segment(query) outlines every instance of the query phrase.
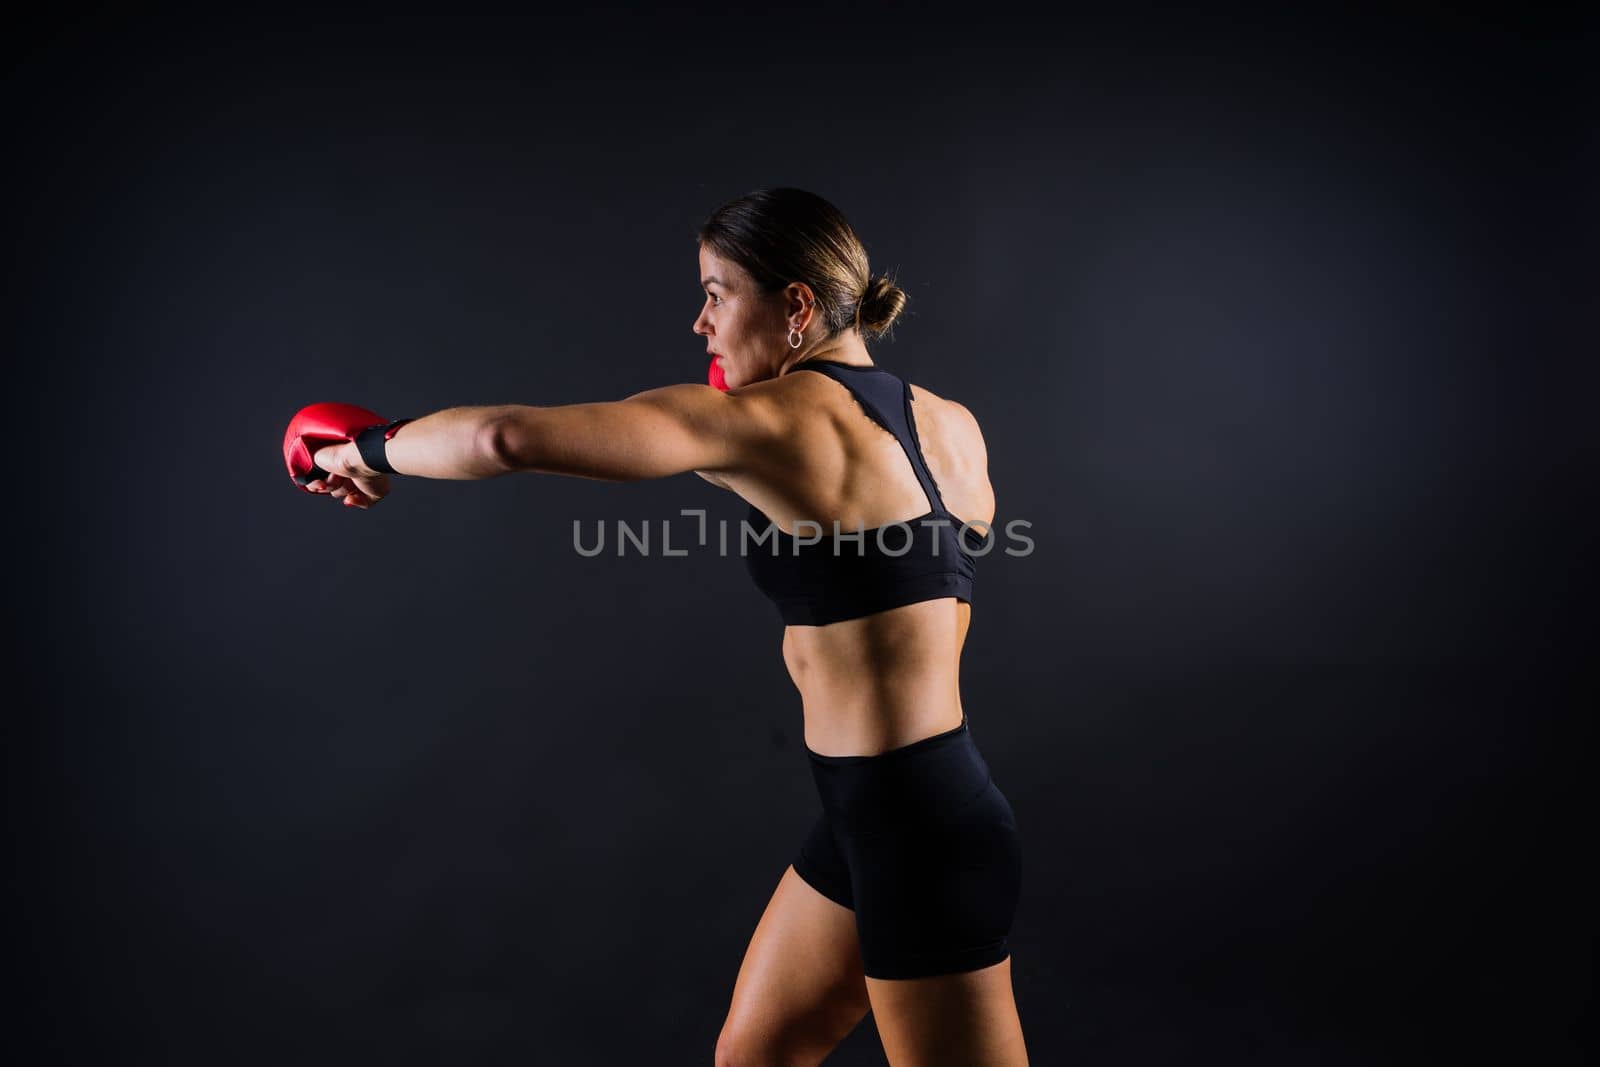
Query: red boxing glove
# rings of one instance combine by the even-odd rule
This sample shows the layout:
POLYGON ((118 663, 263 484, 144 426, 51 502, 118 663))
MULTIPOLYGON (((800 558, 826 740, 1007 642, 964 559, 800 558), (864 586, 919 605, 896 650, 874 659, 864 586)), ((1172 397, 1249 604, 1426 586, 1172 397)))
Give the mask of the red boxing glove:
POLYGON ((708 384, 721 391, 727 391, 728 387, 723 370, 716 361, 716 357, 713 357, 708 370, 708 384))
MULTIPOLYGON (((284 459, 292 481, 310 493, 308 482, 328 479, 331 475, 314 464, 312 456, 316 449, 339 443, 355 441, 367 430, 380 430, 382 440, 387 440, 406 420, 389 422, 374 412, 349 404, 327 402, 309 405, 296 414, 288 425, 283 444, 284 459)), ((377 465, 367 458, 372 451, 371 446, 362 448, 364 460, 375 469, 386 470, 388 465, 379 458, 377 465)), ((358 442, 359 448, 366 442, 358 442)))

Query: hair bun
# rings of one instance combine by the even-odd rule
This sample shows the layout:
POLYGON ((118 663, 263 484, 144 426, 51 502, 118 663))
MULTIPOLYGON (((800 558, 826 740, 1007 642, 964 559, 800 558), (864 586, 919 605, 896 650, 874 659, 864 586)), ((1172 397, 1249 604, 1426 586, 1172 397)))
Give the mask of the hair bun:
POLYGON ((908 301, 908 296, 887 277, 880 275, 872 275, 858 300, 859 326, 865 333, 876 336, 885 333, 899 317, 908 301))

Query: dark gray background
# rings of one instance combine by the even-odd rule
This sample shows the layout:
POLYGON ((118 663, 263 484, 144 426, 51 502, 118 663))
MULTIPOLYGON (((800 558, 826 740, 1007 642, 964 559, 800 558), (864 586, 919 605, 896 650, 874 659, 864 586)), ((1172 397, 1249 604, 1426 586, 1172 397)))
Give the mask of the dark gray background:
MULTIPOLYGON (((662 520, 694 506, 736 522, 743 506, 691 475, 628 485, 528 476, 473 483, 402 479, 380 508, 360 514, 292 489, 278 456, 283 424, 304 403, 337 398, 399 417, 458 404, 607 400, 705 373, 693 233, 714 207, 760 185, 798 184, 836 202, 913 300, 880 363, 970 407, 984 425, 1001 520, 1030 520, 1036 553, 984 561, 962 688, 974 734, 1016 811, 1027 852, 1012 967, 1035 1064, 1409 1063, 1483 1052, 1543 1064, 1579 1062, 1592 963, 1578 780, 1589 737, 1568 677, 1592 649, 1576 626, 1594 465, 1592 352, 1593 265, 1563 252, 1594 231, 1593 101, 1578 79, 1595 43, 1580 24, 1439 17, 1037 16, 986 3, 956 19, 911 3, 568 14, 553 19, 342 15, 80 16, 7 35, 8 361, 22 438, 13 440, 16 658, 6 739, 16 1028, 46 1062, 707 1064, 748 935, 816 809, 776 616, 732 558, 578 558, 571 521, 662 520)), ((829 1063, 883 1063, 870 1017, 829 1063)))

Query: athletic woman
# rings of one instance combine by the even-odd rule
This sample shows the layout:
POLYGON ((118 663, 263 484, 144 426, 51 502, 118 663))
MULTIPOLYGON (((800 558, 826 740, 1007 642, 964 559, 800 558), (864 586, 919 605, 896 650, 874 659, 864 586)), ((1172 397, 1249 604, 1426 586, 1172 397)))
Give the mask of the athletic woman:
POLYGON ((1011 1067, 1028 1063, 1012 987, 1008 938, 1020 886, 1020 843, 1014 816, 974 744, 959 693, 959 660, 970 619, 975 558, 988 553, 995 507, 980 427, 968 409, 877 367, 865 344, 894 324, 907 294, 870 270, 862 242, 831 203, 798 189, 751 193, 718 209, 699 232, 699 279, 706 296, 692 329, 706 340, 715 388, 689 383, 652 389, 619 401, 544 407, 513 405, 445 409, 348 443, 316 448, 310 488, 366 509, 389 493, 388 472, 458 480, 532 471, 615 481, 658 478, 691 471, 748 501, 750 537, 739 539, 752 576, 786 623, 781 652, 801 697, 808 759, 822 804, 819 818, 781 877, 745 952, 714 1054, 717 1067, 818 1064, 871 1010, 889 1062, 897 1067, 1011 1067))

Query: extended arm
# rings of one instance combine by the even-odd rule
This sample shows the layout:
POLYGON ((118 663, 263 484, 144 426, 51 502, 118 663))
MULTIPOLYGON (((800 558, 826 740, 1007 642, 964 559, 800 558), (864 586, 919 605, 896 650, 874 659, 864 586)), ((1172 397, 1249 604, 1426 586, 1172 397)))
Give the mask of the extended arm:
MULTIPOLYGON (((416 419, 401 427, 387 443, 384 454, 396 473, 440 479, 482 479, 504 473, 494 458, 492 443, 494 424, 506 406, 465 406, 445 409, 416 419)), ((343 459, 359 464, 362 458, 356 449, 346 446, 340 454, 343 459)))
POLYGON ((756 446, 775 433, 772 418, 755 401, 700 385, 682 384, 648 390, 619 401, 546 407, 514 405, 500 409, 488 436, 491 454, 504 472, 521 471, 559 474, 602 480, 634 480, 658 478, 691 471, 736 472, 743 469, 756 446))
MULTIPOLYGON (((361 428, 352 420, 378 418, 372 413, 350 405, 325 404, 309 406, 292 420, 283 448, 292 475, 306 470, 303 455, 297 459, 295 449, 311 450, 309 473, 327 473, 303 484, 312 493, 329 493, 346 505, 365 509, 389 494, 389 475, 367 466, 356 439, 361 428), (298 424, 316 408, 311 420, 315 434, 297 435, 298 424), (315 446, 314 440, 331 436, 345 438, 341 443, 315 446)), ((455 407, 412 420, 392 432, 383 445, 383 462, 397 472, 444 479, 480 479, 503 473, 493 456, 490 430, 501 409, 489 407, 455 407), (404 441, 399 441, 399 430, 408 431, 404 441)))
MULTIPOLYGON (((689 471, 740 471, 756 445, 776 435, 773 418, 765 405, 702 385, 683 384, 652 389, 619 401, 552 406, 506 405, 449 408, 417 419, 401 427, 387 442, 385 456, 396 473, 443 479, 479 479, 517 472, 542 472, 605 480, 633 480, 663 477, 689 471)), ((388 492, 384 476, 366 466, 354 444, 330 445, 317 451, 316 463, 331 474, 356 481, 358 504, 379 499, 388 492)))

